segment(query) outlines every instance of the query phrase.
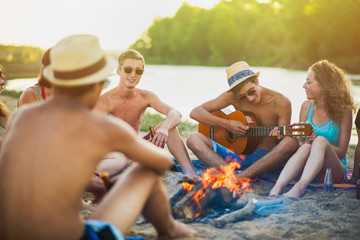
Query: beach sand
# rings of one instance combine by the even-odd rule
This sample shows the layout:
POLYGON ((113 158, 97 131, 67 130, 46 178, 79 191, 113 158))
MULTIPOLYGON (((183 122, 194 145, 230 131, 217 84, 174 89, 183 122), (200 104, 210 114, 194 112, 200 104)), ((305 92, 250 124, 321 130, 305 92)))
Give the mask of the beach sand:
MULTIPOLYGON (((211 217, 207 222, 195 223, 187 223, 199 232, 198 237, 181 239, 242 239, 246 240, 281 239, 360 239, 360 200, 356 198, 356 190, 351 190, 337 189, 332 192, 326 192, 322 189, 314 190, 307 190, 300 200, 296 200, 283 197, 268 197, 269 192, 273 186, 272 182, 261 180, 257 180, 250 183, 253 192, 244 195, 239 201, 248 200, 254 198, 260 202, 282 202, 272 211, 266 212, 265 217, 260 214, 255 214, 249 219, 227 224, 222 228, 215 227, 211 222, 211 217)), ((137 236, 146 239, 156 239, 156 233, 152 225, 140 218, 131 230, 129 231, 128 236, 137 236)), ((170 197, 177 193, 181 187, 177 180, 182 179, 183 173, 168 171, 163 178, 166 187, 170 197)), ((348 158, 348 172, 352 174, 353 166, 353 158, 356 145, 349 145, 347 156, 348 158)), ((191 158, 195 159, 193 154, 189 151, 191 158)), ((290 186, 284 189, 285 192, 289 190, 290 186)))
MULTIPOLYGON (((243 200, 253 198, 264 202, 274 200, 280 200, 283 202, 274 211, 265 216, 255 215, 249 219, 227 224, 222 228, 218 228, 209 223, 190 223, 188 224, 199 232, 198 237, 182 239, 292 239, 360 239, 360 200, 356 199, 356 194, 355 190, 336 190, 332 192, 326 192, 322 190, 307 190, 300 200, 293 200, 281 197, 275 198, 266 197, 274 184, 261 180, 250 183, 253 191, 243 196, 243 200)), ((156 233, 152 225, 146 222, 140 217, 137 222, 127 234, 127 236, 137 236, 146 239, 156 239, 156 233)), ((170 197, 174 195, 181 187, 177 182, 183 176, 181 173, 168 171, 163 178, 170 197)), ((355 145, 351 144, 348 150, 348 164, 349 172, 352 172, 355 145)), ((16 101, 9 97, 1 96, 1 100, 8 106, 11 111, 16 107, 16 101)), ((88 217, 91 212, 87 211, 83 211, 83 216, 88 217)), ((194 159, 193 155, 190 156, 194 159)))
MULTIPOLYGON (((208 223, 189 223, 189 225, 198 230, 199 236, 192 238, 182 238, 185 239, 276 239, 360 239, 360 200, 356 199, 356 190, 349 190, 337 189, 332 192, 326 192, 322 190, 307 190, 300 200, 295 200, 283 197, 267 197, 269 192, 273 185, 272 183, 261 180, 251 183, 252 191, 241 198, 248 199, 254 198, 260 201, 265 202, 276 200, 282 202, 280 205, 266 216, 255 215, 249 219, 227 224, 222 228, 218 228, 212 225, 210 219, 208 223)), ((138 221, 131 230, 129 236, 140 236, 146 239, 156 239, 156 233, 151 224, 138 221)), ((172 196, 182 187, 176 182, 184 175, 175 172, 167 172, 164 177, 164 181, 170 196, 172 196)), ((351 145, 348 152, 349 164, 350 171, 352 171, 352 162, 355 146, 351 145)))
MULTIPOLYGON (((186 239, 250 239, 258 240, 269 239, 360 239, 360 199, 356 199, 356 190, 351 190, 337 189, 332 192, 326 192, 322 189, 314 190, 307 190, 300 200, 296 200, 283 197, 268 197, 269 192, 273 186, 272 182, 261 180, 257 180, 250 183, 253 192, 244 195, 239 201, 255 198, 260 202, 270 202, 274 201, 283 202, 272 211, 267 212, 268 216, 260 216, 258 213, 249 219, 227 224, 222 228, 218 228, 211 224, 211 217, 207 223, 187 223, 192 227, 198 231, 200 235, 193 238, 182 238, 186 239)), ((151 224, 147 223, 140 218, 128 234, 128 236, 139 236, 145 239, 156 239, 156 233, 151 224)), ((171 198, 182 187, 177 181, 184 176, 178 172, 168 171, 163 177, 166 188, 171 198)), ((348 161, 348 173, 352 173, 353 167, 353 158, 356 145, 350 144, 347 153, 348 161)), ((195 156, 189 151, 191 159, 195 159, 195 156)), ((290 186, 284 189, 284 193, 289 190, 290 186)))

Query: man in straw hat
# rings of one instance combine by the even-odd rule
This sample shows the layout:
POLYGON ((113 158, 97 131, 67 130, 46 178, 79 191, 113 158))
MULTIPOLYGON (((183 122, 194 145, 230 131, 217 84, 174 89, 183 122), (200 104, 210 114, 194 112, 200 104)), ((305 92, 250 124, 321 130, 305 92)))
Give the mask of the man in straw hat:
MULTIPOLYGON (((238 111, 242 112, 249 111, 253 113, 257 121, 259 126, 272 126, 289 125, 291 117, 291 103, 286 97, 279 93, 261 86, 258 79, 259 72, 254 73, 246 62, 242 61, 233 64, 226 70, 228 81, 230 88, 216 98, 206 102, 191 111, 190 117, 201 123, 224 129, 230 132, 236 136, 244 136, 249 128, 244 122, 229 119, 219 116, 215 116, 212 112, 225 108, 231 105, 238 111)), ((270 132, 270 136, 263 137, 259 137, 257 147, 253 153, 245 155, 238 155, 211 139, 200 133, 194 133, 190 135, 187 141, 187 145, 204 165, 211 167, 215 166, 226 165, 228 162, 235 161, 239 162, 243 171, 237 175, 240 177, 253 178, 268 173, 280 173, 279 167, 295 152, 298 146, 298 141, 290 137, 284 137, 279 143, 280 137, 277 127, 270 132)))
MULTIPOLYGON (((150 140, 157 146, 162 147, 166 144, 170 152, 176 159, 184 173, 191 178, 200 179, 195 171, 191 162, 184 143, 179 134, 177 127, 180 122, 182 116, 180 112, 167 104, 161 101, 159 97, 153 92, 137 88, 143 73, 144 73, 145 61, 142 55, 138 52, 132 49, 128 49, 121 53, 118 59, 118 65, 117 73, 121 77, 118 85, 101 96, 94 109, 112 115, 125 121, 130 124, 138 134, 140 131, 140 126, 143 120, 145 111, 149 107, 166 116, 166 120, 155 127, 155 133, 151 140, 148 134, 145 138, 150 140)), ((113 155, 101 163, 98 170, 107 169, 109 171, 116 172, 116 169, 121 169, 122 163, 120 156, 117 157, 113 155)))
POLYGON ((172 164, 172 160, 160 149, 145 141, 138 139, 135 131, 123 121, 91 112, 100 94, 106 77, 114 70, 115 62, 105 56, 96 37, 89 35, 72 35, 58 42, 50 52, 51 64, 44 69, 44 76, 52 83, 54 90, 53 98, 43 104, 23 108, 13 114, 5 134, 0 160, 0 191, 2 195, 0 199, 0 239, 100 239, 92 237, 98 235, 102 240, 106 235, 111 237, 106 239, 122 239, 122 236, 141 212, 154 226, 160 238, 170 238, 193 235, 195 231, 184 224, 177 222, 172 218, 168 198, 160 177, 172 164), (84 222, 80 215, 82 193, 99 161, 110 151, 120 151, 133 159, 136 163, 124 173, 103 200, 90 220, 84 222))

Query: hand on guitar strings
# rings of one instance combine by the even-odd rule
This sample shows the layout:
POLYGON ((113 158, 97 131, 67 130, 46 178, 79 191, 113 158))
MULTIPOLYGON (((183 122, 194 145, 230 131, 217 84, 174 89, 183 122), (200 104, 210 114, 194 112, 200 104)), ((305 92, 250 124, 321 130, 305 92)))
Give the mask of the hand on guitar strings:
POLYGON ((248 130, 249 128, 250 127, 246 125, 239 121, 233 120, 228 120, 228 131, 236 135, 237 136, 244 136, 248 130))
POLYGON ((285 136, 281 135, 280 131, 278 127, 273 128, 270 132, 269 135, 270 136, 275 137, 279 140, 283 138, 285 136))

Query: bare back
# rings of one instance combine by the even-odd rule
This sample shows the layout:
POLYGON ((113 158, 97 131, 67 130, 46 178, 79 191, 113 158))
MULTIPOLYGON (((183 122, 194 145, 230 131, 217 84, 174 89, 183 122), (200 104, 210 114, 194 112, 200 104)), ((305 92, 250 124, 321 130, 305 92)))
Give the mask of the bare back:
MULTIPOLYGON (((136 134, 126 123, 119 120, 112 120, 100 114, 95 114, 78 103, 65 98, 57 98, 41 105, 25 108, 14 114, 7 131, 3 145, 0 162, 0 191, 2 195, 0 207, 0 233, 4 234, 5 230, 9 236, 15 239, 79 239, 83 231, 82 222, 79 214, 81 207, 80 201, 83 190, 89 181, 98 162, 110 151, 122 151, 134 159, 148 159, 156 167, 161 166, 163 159, 161 153, 157 154, 155 149, 144 141, 139 141, 136 134), (141 147, 142 151, 135 151, 141 147), (147 149, 151 150, 151 155, 147 149)), ((161 167, 166 170, 169 163, 161 167)))

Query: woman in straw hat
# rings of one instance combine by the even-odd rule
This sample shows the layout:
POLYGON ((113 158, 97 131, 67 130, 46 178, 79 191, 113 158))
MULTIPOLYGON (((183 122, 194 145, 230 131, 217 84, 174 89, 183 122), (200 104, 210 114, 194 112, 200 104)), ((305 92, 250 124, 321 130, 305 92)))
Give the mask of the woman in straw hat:
POLYGON ((218 142, 200 133, 195 133, 191 134, 187 141, 187 145, 199 159, 203 163, 209 167, 224 165, 234 161, 238 162, 241 166, 242 172, 237 175, 240 177, 253 178, 270 172, 272 176, 279 174, 281 165, 296 151, 298 144, 296 140, 290 137, 271 137, 276 136, 278 129, 273 129, 270 133, 271 136, 266 135, 259 138, 258 143, 252 147, 256 149, 252 152, 245 149, 245 153, 235 150, 238 145, 226 147, 223 139, 227 139, 226 135, 231 135, 244 137, 249 129, 248 123, 255 123, 255 119, 259 126, 276 126, 289 125, 291 117, 291 103, 286 97, 279 93, 264 87, 259 84, 258 76, 261 73, 252 71, 246 62, 241 61, 233 64, 226 70, 229 87, 229 90, 221 94, 216 98, 206 102, 195 108, 190 112, 190 117, 205 125, 214 127, 221 130, 218 142), (245 121, 227 116, 219 110, 232 106, 243 116, 245 121), (245 117, 244 112, 252 112, 253 118, 245 117))
POLYGON ((44 69, 44 76, 53 84, 54 92, 52 99, 44 103, 21 109, 15 112, 9 123, 0 159, 0 191, 2 195, 0 202, 0 239, 90 239, 111 236, 111 239, 121 239, 141 212, 157 230, 159 239, 169 239, 179 237, 191 237, 195 231, 182 223, 176 222, 172 217, 167 194, 160 176, 172 165, 172 161, 163 150, 138 138, 135 131, 125 122, 99 114, 95 114, 92 110, 99 97, 106 78, 113 70, 115 62, 104 54, 96 37, 89 35, 72 35, 60 41, 52 49, 50 54, 51 64, 44 69), (91 177, 96 166, 109 151, 121 151, 136 162, 132 167, 128 168, 99 205, 97 210, 91 218, 84 222, 80 215, 82 192, 91 177))
POLYGON ((300 121, 305 121, 310 123, 313 127, 313 133, 289 160, 281 173, 277 182, 270 192, 270 195, 279 195, 287 184, 291 181, 296 179, 300 180, 284 195, 293 198, 299 198, 303 195, 308 184, 314 179, 317 181, 324 181, 325 173, 327 168, 331 169, 332 176, 334 183, 340 183, 346 179, 347 173, 347 160, 346 153, 350 139, 352 124, 352 115, 355 108, 352 97, 349 90, 348 81, 345 79, 343 70, 326 60, 322 60, 312 65, 309 69, 304 88, 308 99, 302 104, 300 112, 300 121))

